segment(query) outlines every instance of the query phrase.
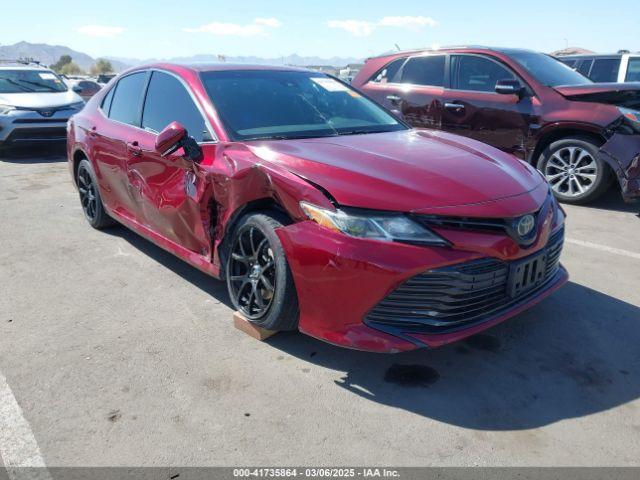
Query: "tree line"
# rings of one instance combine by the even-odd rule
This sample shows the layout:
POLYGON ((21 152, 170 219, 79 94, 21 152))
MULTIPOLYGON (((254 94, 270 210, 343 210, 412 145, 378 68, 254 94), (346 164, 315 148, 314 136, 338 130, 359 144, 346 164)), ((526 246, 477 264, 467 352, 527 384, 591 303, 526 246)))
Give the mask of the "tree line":
MULTIPOLYGON (((70 55, 62 55, 59 60, 50 66, 51 69, 60 74, 65 75, 79 75, 87 73, 75 63, 70 55)), ((113 68, 111 63, 105 59, 99 59, 90 67, 89 74, 94 76, 102 74, 113 73, 113 68)))

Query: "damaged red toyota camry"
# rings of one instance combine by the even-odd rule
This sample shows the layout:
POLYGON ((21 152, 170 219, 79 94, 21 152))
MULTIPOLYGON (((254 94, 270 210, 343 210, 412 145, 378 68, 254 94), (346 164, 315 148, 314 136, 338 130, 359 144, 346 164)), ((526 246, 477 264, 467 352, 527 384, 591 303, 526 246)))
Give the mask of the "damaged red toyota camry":
POLYGON ((396 352, 447 344, 497 324, 534 305, 566 283, 567 275, 559 260, 563 242, 564 216, 539 171, 510 155, 476 141, 442 132, 413 130, 367 97, 329 76, 301 69, 226 65, 186 66, 160 64, 128 70, 103 89, 69 122, 68 161, 87 221, 97 229, 119 222, 214 277, 226 280, 231 302, 250 321, 269 330, 298 330, 333 344, 369 351, 396 352))

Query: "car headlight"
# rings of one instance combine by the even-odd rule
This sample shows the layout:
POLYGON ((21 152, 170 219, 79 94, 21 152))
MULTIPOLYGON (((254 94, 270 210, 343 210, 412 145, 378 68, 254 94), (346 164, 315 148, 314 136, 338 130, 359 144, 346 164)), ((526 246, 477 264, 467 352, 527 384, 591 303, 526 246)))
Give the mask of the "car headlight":
POLYGON ((634 129, 638 132, 640 132, 640 111, 630 109, 622 107, 618 107, 618 109, 623 116, 634 129))
POLYGON ((0 104, 0 115, 8 113, 15 109, 15 107, 11 105, 8 105, 0 104))
POLYGON ((449 244, 446 240, 402 214, 369 212, 363 213, 350 210, 329 210, 304 202, 300 202, 300 206, 310 220, 314 221, 323 227, 355 237, 393 242, 401 242, 444 246, 449 244))

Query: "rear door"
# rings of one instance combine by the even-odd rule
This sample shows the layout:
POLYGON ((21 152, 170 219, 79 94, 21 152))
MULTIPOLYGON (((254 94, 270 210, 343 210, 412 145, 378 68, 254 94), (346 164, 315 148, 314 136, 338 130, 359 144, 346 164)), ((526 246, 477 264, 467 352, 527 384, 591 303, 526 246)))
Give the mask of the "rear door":
POLYGON ((444 89, 446 54, 430 54, 397 59, 378 72, 363 88, 366 93, 413 126, 419 128, 440 128, 440 112, 439 103, 444 89))
POLYGON ((127 172, 127 166, 134 147, 141 132, 139 121, 144 90, 149 72, 145 71, 139 71, 122 77, 110 90, 105 97, 100 108, 100 114, 108 118, 98 122, 94 125, 89 133, 93 138, 93 149, 92 156, 94 160, 103 199, 110 208, 127 217, 137 218, 140 214, 137 201, 131 190, 127 172))
POLYGON ((495 90, 496 83, 501 80, 519 80, 522 85, 526 85, 509 67, 493 57, 477 54, 452 54, 449 63, 450 88, 443 93, 442 106, 442 129, 457 134, 473 138, 523 158, 526 154, 525 144, 530 130, 530 125, 535 122, 533 100, 531 96, 520 97, 514 94, 498 94, 495 90))
POLYGON ((127 173, 131 189, 147 226, 165 238, 201 255, 208 255, 211 243, 208 225, 202 220, 209 218, 208 212, 202 210, 201 200, 206 186, 204 175, 196 164, 182 156, 180 150, 174 154, 163 157, 155 150, 156 135, 173 121, 177 121, 187 129, 188 134, 200 143, 213 140, 205 118, 186 85, 176 76, 167 72, 154 70, 151 75, 141 115, 141 131, 137 138, 136 151, 128 158, 127 173))

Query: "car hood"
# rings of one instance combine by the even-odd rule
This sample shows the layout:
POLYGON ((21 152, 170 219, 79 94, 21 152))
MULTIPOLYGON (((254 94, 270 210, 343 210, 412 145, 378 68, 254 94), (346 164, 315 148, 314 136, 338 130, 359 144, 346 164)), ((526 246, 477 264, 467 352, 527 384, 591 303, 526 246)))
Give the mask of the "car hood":
MULTIPOLYGON (((252 142, 250 147, 255 155, 265 160, 279 164, 293 173, 323 188, 341 205, 382 210, 426 213, 435 209, 465 205, 479 205, 529 194, 543 185, 543 198, 546 193, 546 185, 540 174, 527 164, 506 153, 476 141, 438 131, 408 130, 406 131, 287 141, 252 142)), ((537 192, 530 202, 517 202, 521 207, 531 211, 539 207, 541 195, 537 192)), ((514 215, 522 213, 513 210, 514 215)))
POLYGON ((74 103, 81 102, 83 99, 70 89, 64 92, 45 92, 0 94, 0 104, 32 109, 51 108, 68 105, 74 103))
POLYGON ((601 103, 609 104, 631 108, 636 108, 640 107, 640 81, 633 83, 599 83, 571 86, 562 86, 554 87, 556 91, 568 99, 586 102, 601 103))

